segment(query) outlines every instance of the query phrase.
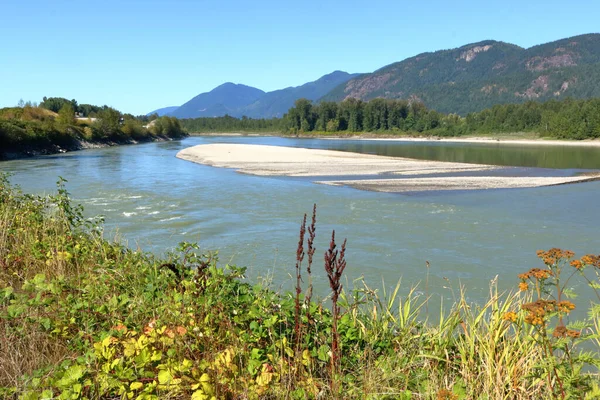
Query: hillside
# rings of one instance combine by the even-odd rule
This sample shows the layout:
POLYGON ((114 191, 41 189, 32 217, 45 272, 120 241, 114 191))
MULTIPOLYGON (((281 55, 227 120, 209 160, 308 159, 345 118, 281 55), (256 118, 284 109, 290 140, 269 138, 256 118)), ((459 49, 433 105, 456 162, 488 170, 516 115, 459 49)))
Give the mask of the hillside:
POLYGON ((267 118, 282 117, 292 107, 297 99, 304 98, 315 101, 322 97, 339 85, 359 75, 360 74, 351 74, 341 71, 334 71, 334 72, 324 76, 315 81, 296 87, 291 87, 266 93, 266 94, 253 103, 238 110, 234 116, 240 117, 244 115, 251 118, 267 118))
POLYGON ((359 75, 340 71, 335 71, 314 81, 295 87, 290 87, 266 93, 253 87, 228 83, 222 85, 209 92, 198 95, 180 107, 159 109, 151 113, 157 112, 161 115, 170 115, 180 118, 217 117, 228 115, 236 117, 246 116, 257 119, 281 117, 292 107, 297 99, 304 98, 315 101, 325 95, 337 86, 359 75))
POLYGON ((580 98, 600 97, 600 34, 588 34, 560 40, 524 49, 515 45, 491 40, 471 44, 455 49, 424 53, 384 67, 372 73, 362 75, 338 86, 321 99, 329 101, 340 101, 347 98, 367 100, 379 97, 393 99, 421 100, 430 108, 441 112, 464 114, 485 109, 496 104, 524 102, 530 100, 562 99, 567 97, 580 98))
POLYGON ((225 83, 206 93, 199 94, 169 114, 178 118, 216 117, 228 114, 232 115, 239 108, 252 103, 265 94, 265 92, 259 89, 241 84, 225 83))
POLYGON ((172 112, 179 108, 179 106, 168 106, 170 107, 166 107, 155 110, 150 112, 145 115, 150 116, 156 113, 159 117, 162 116, 168 115, 172 112))

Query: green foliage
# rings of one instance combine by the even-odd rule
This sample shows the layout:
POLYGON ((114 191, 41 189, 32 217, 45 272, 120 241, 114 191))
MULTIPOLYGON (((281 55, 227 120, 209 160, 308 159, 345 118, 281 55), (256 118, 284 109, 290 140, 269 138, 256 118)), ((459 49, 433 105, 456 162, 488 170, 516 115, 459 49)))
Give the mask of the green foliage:
MULTIPOLYGON (((455 305, 432 322, 422 321, 419 315, 428 302, 414 289, 404 292, 399 283, 392 292, 379 294, 359 280, 350 291, 339 290, 337 319, 332 317, 324 300, 315 301, 291 293, 279 294, 263 284, 251 284, 244 279, 245 269, 232 266, 218 267, 216 254, 201 252, 196 244, 183 243, 163 260, 102 239, 100 222, 86 222, 81 207, 71 204, 63 180, 59 180, 57 195, 46 197, 24 195, 10 185, 6 175, 0 175, 0 366, 0 397, 28 399, 51 398, 131 398, 142 399, 177 398, 207 399, 234 398, 349 398, 420 398, 485 399, 593 398, 599 391, 597 347, 581 347, 583 339, 589 344, 598 342, 598 306, 593 304, 589 321, 571 322, 564 332, 582 332, 574 341, 558 335, 546 336, 528 315, 533 307, 519 307, 534 300, 518 293, 499 294, 493 283, 489 301, 481 306, 468 303, 463 292, 455 305), (334 322, 338 331, 339 367, 332 371, 334 322), (555 359, 544 349, 546 339, 552 344, 555 359)), ((583 267, 598 270, 600 257, 589 255, 569 265, 584 278, 583 267)), ((566 311, 568 303, 557 301, 555 314, 545 316, 544 328, 566 311)), ((557 258, 546 252, 542 258, 554 268, 557 258)), ((548 269, 554 272, 543 279, 560 279, 556 269, 548 269)), ((568 282, 561 278, 560 294, 568 282)))
POLYGON ((69 100, 64 98, 52 97, 48 98, 44 97, 42 102, 39 105, 39 107, 58 113, 61 109, 67 105, 71 106, 74 111, 77 111, 77 104, 76 100, 69 100))
POLYGON ((304 98, 284 116, 284 125, 287 131, 292 133, 317 131, 338 132, 371 132, 396 134, 401 132, 437 136, 458 136, 468 134, 483 134, 531 132, 551 138, 580 140, 600 137, 600 99, 551 101, 544 103, 530 101, 523 104, 513 104, 497 105, 479 112, 469 114, 464 118, 454 114, 445 115, 429 109, 422 103, 399 100, 374 99, 368 102, 349 98, 338 104, 325 102, 314 105, 304 98))
POLYGON ((122 115, 119 111, 107 106, 78 105, 76 100, 68 100, 60 98, 45 98, 40 107, 36 107, 26 104, 22 107, 0 109, 0 159, 10 152, 25 154, 45 154, 68 150, 74 150, 81 147, 81 141, 101 143, 130 143, 134 140, 139 141, 153 140, 158 136, 165 138, 180 138, 187 135, 176 118, 158 119, 158 124, 154 130, 148 129, 144 123, 149 122, 150 118, 145 116, 136 117, 130 114, 122 115), (76 111, 81 115, 97 118, 93 123, 90 119, 81 120, 75 120, 76 111))
POLYGON ((57 124, 65 130, 70 126, 75 125, 75 112, 73 106, 69 103, 65 103, 61 108, 58 113, 58 117, 56 119, 57 124))
POLYGON ((281 123, 282 119, 251 119, 246 117, 236 118, 227 115, 222 117, 206 118, 184 119, 180 120, 181 125, 186 131, 196 133, 214 133, 237 132, 245 133, 246 132, 278 132, 282 130, 281 123))
POLYGON ((177 118, 173 117, 164 116, 153 120, 150 130, 152 131, 152 133, 158 136, 164 136, 168 137, 177 138, 185 136, 186 134, 180 122, 177 118))
POLYGON ((97 120, 93 123, 92 128, 94 133, 94 137, 101 140, 103 139, 116 138, 122 133, 120 130, 121 113, 117 110, 108 106, 97 114, 97 120))

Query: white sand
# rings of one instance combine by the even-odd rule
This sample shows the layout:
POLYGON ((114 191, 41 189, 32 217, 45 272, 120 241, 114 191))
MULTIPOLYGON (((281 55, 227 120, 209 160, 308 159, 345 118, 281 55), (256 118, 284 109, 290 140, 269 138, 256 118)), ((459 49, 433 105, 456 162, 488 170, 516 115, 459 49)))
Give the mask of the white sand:
POLYGON ((196 146, 182 150, 177 154, 178 158, 202 164, 235 169, 240 172, 257 175, 314 176, 375 175, 388 173, 406 175, 415 175, 488 170, 498 168, 493 166, 485 165, 418 160, 338 151, 258 145, 234 144, 208 144, 196 146))
POLYGON ((419 160, 336 151, 273 146, 238 144, 208 144, 195 146, 182 150, 177 154, 178 158, 198 163, 217 167, 232 168, 243 173, 267 176, 272 175, 295 176, 374 176, 382 174, 392 174, 400 176, 395 179, 355 179, 317 182, 332 185, 345 185, 361 189, 377 191, 394 192, 437 190, 456 190, 535 187, 587 181, 600 179, 600 173, 582 176, 560 177, 538 177, 480 176, 483 171, 492 171, 500 167, 484 165, 419 160), (432 177, 426 176, 441 173, 461 173, 462 176, 432 177), (477 171, 479 176, 464 176, 477 171), (411 175, 405 179, 402 175, 411 175))
POLYGON ((316 183, 338 186, 344 185, 364 190, 383 192, 392 192, 396 193, 405 192, 414 192, 438 190, 464 190, 510 188, 524 188, 559 185, 564 184, 596 180, 600 179, 600 174, 595 177, 510 177, 486 176, 443 177, 431 178, 386 179, 345 180, 337 181, 320 181, 316 183))

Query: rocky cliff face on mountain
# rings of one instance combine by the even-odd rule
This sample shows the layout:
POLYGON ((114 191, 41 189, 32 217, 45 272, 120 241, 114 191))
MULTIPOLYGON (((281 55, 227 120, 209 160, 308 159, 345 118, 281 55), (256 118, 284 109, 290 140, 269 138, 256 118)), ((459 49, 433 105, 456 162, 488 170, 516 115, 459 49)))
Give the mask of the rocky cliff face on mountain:
POLYGON ((485 41, 468 45, 455 49, 421 54, 384 67, 372 73, 362 75, 338 86, 321 99, 339 101, 349 98, 367 100, 379 97, 422 101, 430 108, 441 112, 463 114, 484 109, 495 104, 524 102, 530 100, 540 100, 559 99, 567 97, 579 98, 600 97, 600 34, 590 34, 565 39, 524 49, 515 45, 494 41, 485 41))

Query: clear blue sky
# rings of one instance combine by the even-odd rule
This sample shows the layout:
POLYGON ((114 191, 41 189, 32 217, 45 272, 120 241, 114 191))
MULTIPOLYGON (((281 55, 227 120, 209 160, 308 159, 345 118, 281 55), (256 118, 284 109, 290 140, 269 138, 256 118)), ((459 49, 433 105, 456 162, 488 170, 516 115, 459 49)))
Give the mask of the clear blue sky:
POLYGON ((593 0, 529 0, 492 2, 432 0, 426 1, 356 1, 352 0, 252 1, 175 0, 171 1, 41 1, 3 0, 0 9, 0 107, 13 106, 21 99, 40 102, 43 96, 74 98, 81 103, 107 104, 125 112, 144 114, 157 108, 182 104, 194 96, 229 81, 254 86, 266 91, 303 84, 335 70, 354 72, 370 72, 390 63, 424 52, 452 48, 487 39, 495 39, 527 47, 575 35, 600 31, 600 2, 593 0))

